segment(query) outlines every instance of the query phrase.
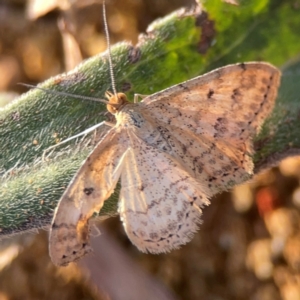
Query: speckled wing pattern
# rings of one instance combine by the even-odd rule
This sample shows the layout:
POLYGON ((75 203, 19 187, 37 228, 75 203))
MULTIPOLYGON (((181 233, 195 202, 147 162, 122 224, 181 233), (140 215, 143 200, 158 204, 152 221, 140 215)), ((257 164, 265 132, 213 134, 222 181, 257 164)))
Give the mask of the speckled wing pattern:
POLYGON ((143 252, 157 253, 170 251, 188 242, 196 231, 200 222, 201 209, 204 205, 209 203, 207 196, 210 193, 206 186, 192 177, 186 172, 184 167, 170 155, 166 153, 138 138, 135 134, 129 133, 131 146, 124 163, 124 168, 121 177, 122 188, 120 194, 119 212, 126 232, 131 241, 143 252))
POLYGON ((51 226, 49 246, 49 250, 52 261, 57 265, 66 265, 70 262, 75 261, 91 251, 89 240, 89 229, 88 220, 93 214, 101 209, 105 200, 112 194, 120 176, 127 146, 127 141, 123 134, 118 132, 113 127, 103 138, 96 147, 83 164, 64 193, 56 209, 51 226))
POLYGON ((88 221, 94 211, 98 211, 112 192, 120 176, 121 186, 119 205, 119 212, 126 232, 131 241, 143 252, 158 253, 170 251, 190 241, 198 227, 203 206, 209 204, 209 198, 218 192, 251 177, 253 170, 252 156, 253 152, 252 139, 259 130, 262 123, 272 110, 277 94, 280 78, 280 71, 270 64, 254 62, 227 66, 146 97, 141 103, 124 105, 115 115, 117 123, 96 147, 84 163, 61 199, 54 218, 50 238, 50 254, 55 264, 64 265, 79 258, 90 251, 88 221))
POLYGON ((204 183, 208 186, 213 194, 245 180, 252 174, 253 165, 251 156, 253 152, 252 138, 257 134, 262 123, 272 110, 276 99, 280 78, 280 73, 278 69, 267 63, 258 63, 254 62, 227 66, 180 84, 148 97, 141 103, 156 124, 163 140, 167 141, 166 145, 167 151, 185 166, 190 175, 204 183))

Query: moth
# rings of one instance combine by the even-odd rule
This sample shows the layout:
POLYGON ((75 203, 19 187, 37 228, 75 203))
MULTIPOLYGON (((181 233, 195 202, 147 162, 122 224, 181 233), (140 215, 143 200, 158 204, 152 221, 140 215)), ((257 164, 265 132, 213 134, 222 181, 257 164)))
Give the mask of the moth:
POLYGON ((263 122, 273 109, 280 81, 280 71, 270 64, 261 62, 251 62, 226 66, 146 97, 140 103, 130 103, 124 94, 110 94, 107 108, 115 117, 116 123, 99 142, 84 162, 59 201, 51 226, 49 248, 52 261, 57 265, 65 265, 78 259, 92 250, 89 241, 89 220, 94 213, 99 211, 113 192, 119 179, 121 183, 118 211, 129 239, 141 252, 158 253, 168 252, 190 241, 198 228, 203 207, 209 204, 209 199, 215 194, 250 178, 253 173, 253 138, 258 132, 263 122))

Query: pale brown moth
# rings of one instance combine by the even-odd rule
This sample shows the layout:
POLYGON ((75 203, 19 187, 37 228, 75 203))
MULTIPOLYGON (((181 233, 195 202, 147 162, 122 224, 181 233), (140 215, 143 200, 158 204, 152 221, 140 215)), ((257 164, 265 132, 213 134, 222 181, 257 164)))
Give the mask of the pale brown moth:
POLYGON ((273 108, 280 82, 280 71, 270 64, 261 62, 252 62, 226 66, 146 97, 140 103, 130 103, 123 93, 108 94, 109 100, 106 109, 115 116, 116 123, 99 142, 83 164, 60 199, 51 225, 49 247, 51 259, 57 265, 65 265, 78 259, 92 250, 89 241, 89 220, 93 214, 101 209, 105 200, 114 192, 117 182, 121 180, 121 189, 119 197, 119 213, 129 239, 143 252, 156 253, 167 252, 189 242, 198 228, 203 207, 209 204, 209 199, 218 192, 251 178, 253 171, 253 138, 259 131, 260 127, 273 108))

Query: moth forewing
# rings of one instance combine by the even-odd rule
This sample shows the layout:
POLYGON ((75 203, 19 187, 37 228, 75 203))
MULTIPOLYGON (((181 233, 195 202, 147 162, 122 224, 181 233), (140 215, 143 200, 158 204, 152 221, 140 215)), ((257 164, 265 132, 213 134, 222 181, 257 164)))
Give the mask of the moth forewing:
POLYGON ((127 141, 122 131, 118 131, 113 127, 103 138, 88 157, 72 180, 59 202, 51 224, 49 246, 49 250, 52 261, 58 265, 64 265, 76 260, 87 253, 91 251, 89 243, 89 228, 88 221, 94 212, 99 212, 105 202, 113 192, 121 173, 122 168, 123 156, 126 151, 126 145, 127 141))
POLYGON ((185 165, 191 175, 202 182, 205 182, 214 193, 230 188, 233 183, 237 184, 251 177, 253 169, 252 157, 253 153, 253 145, 252 140, 259 130, 261 125, 273 109, 280 81, 280 71, 275 67, 267 63, 253 62, 226 66, 159 92, 144 99, 141 104, 149 117, 153 119, 161 133, 163 139, 168 140, 168 151, 180 162, 185 165))

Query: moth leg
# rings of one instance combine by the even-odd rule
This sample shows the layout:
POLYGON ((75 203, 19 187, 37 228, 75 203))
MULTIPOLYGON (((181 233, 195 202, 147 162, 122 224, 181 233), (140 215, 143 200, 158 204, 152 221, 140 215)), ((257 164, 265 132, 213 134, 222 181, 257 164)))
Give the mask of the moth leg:
POLYGON ((46 160, 45 159, 45 156, 48 151, 54 149, 59 146, 74 139, 87 134, 93 131, 97 128, 101 126, 106 125, 112 127, 116 124, 110 122, 104 121, 103 121, 91 127, 76 135, 70 137, 44 150, 42 157, 42 161, 46 160))
POLYGON ((149 95, 138 94, 134 94, 134 103, 138 103, 139 101, 138 102, 139 98, 143 99, 149 95))

